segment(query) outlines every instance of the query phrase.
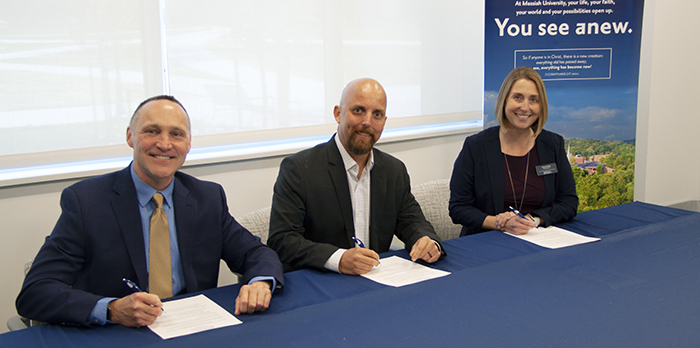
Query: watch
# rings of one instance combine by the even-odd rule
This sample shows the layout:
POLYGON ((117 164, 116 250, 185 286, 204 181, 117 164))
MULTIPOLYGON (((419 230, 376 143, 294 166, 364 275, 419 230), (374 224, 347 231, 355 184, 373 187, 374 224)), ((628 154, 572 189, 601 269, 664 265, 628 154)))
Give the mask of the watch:
POLYGON ((111 313, 110 304, 113 302, 109 302, 107 306, 106 313, 106 320, 111 322, 111 313))

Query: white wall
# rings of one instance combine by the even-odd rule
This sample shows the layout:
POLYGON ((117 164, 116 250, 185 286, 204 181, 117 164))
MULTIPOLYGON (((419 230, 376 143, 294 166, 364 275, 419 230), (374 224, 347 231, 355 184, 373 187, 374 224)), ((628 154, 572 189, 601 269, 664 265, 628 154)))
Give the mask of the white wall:
MULTIPOLYGON (((700 161, 695 160, 694 156, 700 123, 696 107, 699 94, 700 69, 696 61, 700 54, 700 42, 694 36, 700 29, 700 25, 692 16, 700 11, 700 2, 676 0, 661 2, 646 0, 640 81, 637 150, 636 200, 665 205, 700 199, 700 161)), ((60 191, 75 181, 65 181, 6 188, 0 188, 0 258, 2 265, 0 272, 0 322, 15 314, 14 302, 23 278, 23 262, 36 254, 45 237, 51 230, 60 213, 58 206, 60 191)), ((231 213, 237 216, 270 204, 273 184, 276 177, 281 157, 190 168, 185 171, 204 179, 221 183, 227 192, 231 213)), ((405 161, 414 184, 450 176, 452 164, 460 148, 465 134, 387 144, 379 147, 405 161)), ((0 325, 0 333, 6 329, 0 325)))
POLYGON ((695 17, 700 9, 700 2, 679 0, 665 1, 647 0, 645 6, 638 111, 635 199, 656 204, 667 205, 700 200, 700 162, 696 158, 697 140, 700 134, 700 119, 697 106, 700 95, 700 66, 697 61, 700 56, 700 41, 696 36, 700 26, 695 17))

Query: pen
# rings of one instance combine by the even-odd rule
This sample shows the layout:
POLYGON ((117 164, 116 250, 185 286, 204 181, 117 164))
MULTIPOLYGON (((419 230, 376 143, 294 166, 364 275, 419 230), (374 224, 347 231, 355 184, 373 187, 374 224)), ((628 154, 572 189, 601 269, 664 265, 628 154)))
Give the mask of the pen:
POLYGON ((356 237, 352 237, 352 238, 356 245, 362 248, 365 248, 365 246, 362 241, 358 238, 356 237))
MULTIPOLYGON (((124 278, 123 277, 123 281, 128 287, 136 292, 143 292, 134 282, 128 279, 124 278)), ((162 306, 161 308, 164 312, 164 308, 162 306)))
MULTIPOLYGON (((509 206, 509 207, 513 213, 514 213, 518 216, 524 219, 530 220, 534 222, 534 220, 530 219, 529 219, 526 217, 520 212, 516 209, 511 206, 509 206)), ((537 229, 537 226, 536 227, 537 229)))
POLYGON ((134 282, 128 279, 124 278, 123 277, 123 282, 130 288, 136 292, 143 292, 134 282))
MULTIPOLYGON (((356 245, 362 248, 365 248, 365 246, 363 242, 358 238, 356 237, 352 237, 352 238, 356 245)), ((381 264, 379 260, 376 261, 380 264, 381 264)))

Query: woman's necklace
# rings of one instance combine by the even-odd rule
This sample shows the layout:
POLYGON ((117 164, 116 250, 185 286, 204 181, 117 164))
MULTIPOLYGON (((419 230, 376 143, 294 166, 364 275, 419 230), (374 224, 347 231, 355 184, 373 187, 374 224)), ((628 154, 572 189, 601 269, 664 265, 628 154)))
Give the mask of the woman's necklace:
POLYGON ((518 211, 521 211, 523 204, 525 195, 525 191, 527 186, 527 182, 529 167, 530 150, 527 155, 527 159, 524 184, 520 206, 517 205, 517 201, 516 194, 511 173, 508 162, 507 156, 504 152, 504 158, 506 165, 508 173, 513 194, 514 201, 515 207, 518 211))

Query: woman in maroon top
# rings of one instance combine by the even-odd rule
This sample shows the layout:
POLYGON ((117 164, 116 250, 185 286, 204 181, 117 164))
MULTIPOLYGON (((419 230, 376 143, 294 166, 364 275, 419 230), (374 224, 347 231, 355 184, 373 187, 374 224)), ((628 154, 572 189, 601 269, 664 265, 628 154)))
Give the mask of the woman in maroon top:
POLYGON ((453 222, 463 225, 461 236, 489 230, 499 230, 523 235, 536 226, 547 226, 572 219, 576 214, 578 202, 572 171, 564 150, 564 141, 561 136, 543 129, 548 113, 547 99, 543 81, 537 72, 528 67, 517 67, 507 76, 501 87, 496 104, 495 115, 500 126, 490 128, 467 138, 454 166, 451 182, 450 213, 453 222), (521 212, 525 217, 520 217, 512 211, 511 207, 521 212))

